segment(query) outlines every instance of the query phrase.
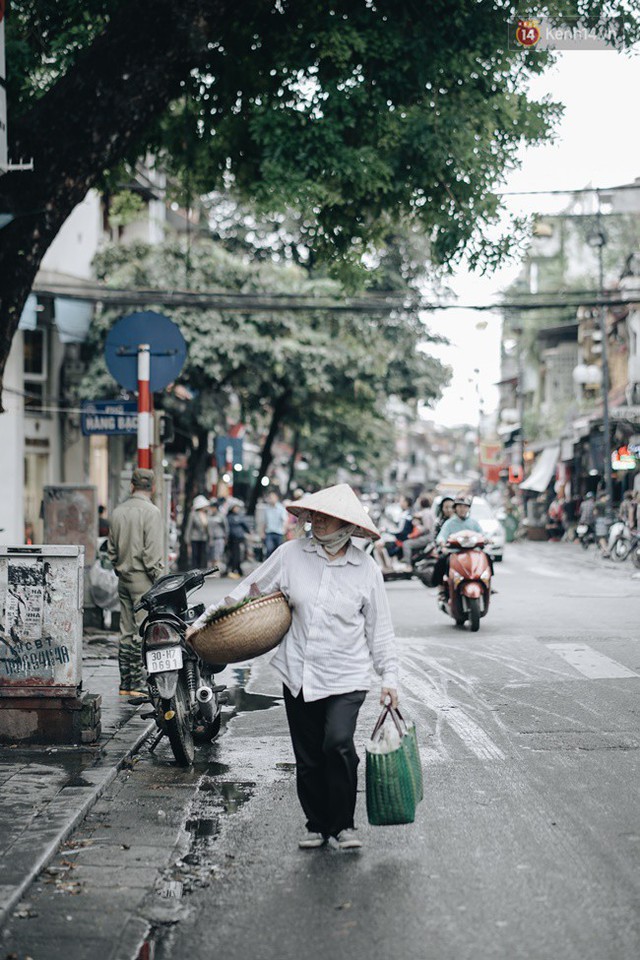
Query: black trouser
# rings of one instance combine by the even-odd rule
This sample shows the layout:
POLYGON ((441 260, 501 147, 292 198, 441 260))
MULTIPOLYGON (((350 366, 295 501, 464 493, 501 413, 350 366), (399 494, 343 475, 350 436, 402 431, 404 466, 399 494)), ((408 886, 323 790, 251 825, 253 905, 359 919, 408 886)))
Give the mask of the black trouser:
POLYGON ((438 558, 434 566, 433 579, 433 586, 439 586, 443 584, 444 576, 448 573, 450 557, 450 553, 443 553, 438 558))
POLYGON ((307 819, 307 830, 335 837, 341 830, 353 828, 357 788, 357 769, 359 762, 353 739, 359 710, 366 697, 366 690, 330 696, 316 701, 304 702, 302 690, 296 698, 284 684, 284 698, 296 763, 297 789, 298 797, 307 819))
POLYGON ((231 539, 229 541, 229 553, 230 557, 229 568, 231 571, 242 575, 241 561, 242 559, 242 548, 243 540, 231 539))
POLYGON ((201 541, 191 540, 192 567, 196 569, 205 569, 207 564, 207 551, 208 545, 207 541, 201 541))

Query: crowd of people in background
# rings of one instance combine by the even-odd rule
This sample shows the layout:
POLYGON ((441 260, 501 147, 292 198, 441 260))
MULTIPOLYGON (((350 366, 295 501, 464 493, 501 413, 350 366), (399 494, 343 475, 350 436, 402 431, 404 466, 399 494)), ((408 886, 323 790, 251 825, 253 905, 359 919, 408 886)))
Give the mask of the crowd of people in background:
MULTIPOLYGON (((277 547, 292 536, 295 521, 286 509, 279 492, 271 488, 257 506, 254 518, 248 516, 244 502, 235 497, 221 498, 208 498, 202 494, 197 495, 192 502, 185 529, 185 539, 188 549, 190 566, 194 568, 205 568, 218 567, 218 574, 233 579, 244 577, 243 563, 248 560, 260 561, 269 557, 277 547)), ((296 490, 292 499, 299 499, 303 494, 303 490, 296 490)))
MULTIPOLYGON (((268 558, 283 542, 294 535, 295 518, 287 512, 280 492, 272 486, 258 503, 253 517, 248 516, 243 502, 236 498, 209 498, 199 493, 192 502, 185 533, 191 567, 217 567, 221 576, 237 579, 244 576, 243 564, 247 561, 261 561, 268 558)), ((393 539, 375 545, 382 568, 410 567, 413 559, 428 543, 436 539, 439 531, 454 510, 454 497, 424 490, 411 497, 404 494, 363 497, 372 518, 382 530, 393 534, 393 539)), ((536 498, 536 518, 546 540, 574 540, 580 523, 592 526, 603 554, 607 555, 607 530, 599 518, 605 519, 606 502, 602 491, 566 498, 558 494, 543 494, 536 498)), ((527 520, 521 499, 515 489, 496 487, 483 493, 499 517, 510 540, 526 535, 533 522, 527 520)), ((621 520, 633 531, 637 530, 640 519, 640 489, 626 491, 613 519, 621 520)), ((292 494, 294 501, 304 495, 302 488, 292 494)))
POLYGON ((607 501, 604 492, 587 492, 582 498, 577 496, 566 499, 558 495, 553 498, 547 509, 546 531, 550 540, 565 540, 572 541, 576 538, 578 529, 581 525, 592 529, 594 537, 605 557, 609 552, 609 531, 613 522, 620 521, 631 531, 636 532, 640 518, 640 490, 629 489, 624 494, 612 517, 607 518, 607 501))

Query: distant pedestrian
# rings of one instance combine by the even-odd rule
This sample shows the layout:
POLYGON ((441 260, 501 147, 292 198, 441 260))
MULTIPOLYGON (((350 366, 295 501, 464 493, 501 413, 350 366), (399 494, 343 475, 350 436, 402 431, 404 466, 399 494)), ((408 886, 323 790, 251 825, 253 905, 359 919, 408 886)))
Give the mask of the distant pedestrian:
POLYGON ((147 692, 143 689, 144 675, 141 660, 141 640, 138 629, 145 615, 143 611, 134 615, 134 608, 140 598, 161 574, 163 569, 163 538, 162 517, 160 511, 151 501, 154 490, 154 472, 148 469, 136 468, 132 473, 130 497, 115 509, 112 516, 108 544, 108 555, 118 578, 118 594, 120 602, 120 632, 118 657, 120 674, 120 695, 144 696, 147 692))
POLYGON ((579 523, 592 526, 594 522, 595 506, 595 501, 593 492, 588 492, 585 497, 580 506, 579 513, 579 523))
MULTIPOLYGON (((296 519, 293 515, 288 513, 285 528, 285 540, 288 541, 297 537, 297 523, 296 519)), ((296 488, 293 493, 291 498, 294 503, 301 499, 305 495, 305 491, 301 488, 296 488)))
POLYGON ((190 547, 191 553, 191 564, 193 568, 200 569, 206 568, 209 543, 209 501, 204 495, 197 495, 193 501, 192 508, 187 523, 185 538, 190 547))
POLYGON ((637 504, 632 490, 628 490, 623 494, 623 499, 620 505, 618 514, 620 519, 631 529, 635 529, 635 524, 636 508, 637 504))
POLYGON ((212 498, 209 502, 208 531, 209 533, 209 553, 208 562, 215 566, 219 566, 223 560, 227 543, 228 531, 228 523, 226 518, 222 513, 216 499, 212 498))
POLYGON ((228 577, 235 579, 243 576, 242 563, 246 536, 251 530, 248 519, 244 513, 244 506, 236 500, 232 505, 227 516, 229 530, 228 539, 230 559, 228 577))
POLYGON ((265 550, 265 560, 283 543, 288 514, 276 491, 270 491, 267 497, 267 503, 263 511, 264 536, 265 550))
POLYGON ((103 505, 98 505, 98 537, 107 537, 110 529, 110 523, 106 513, 106 507, 103 505))

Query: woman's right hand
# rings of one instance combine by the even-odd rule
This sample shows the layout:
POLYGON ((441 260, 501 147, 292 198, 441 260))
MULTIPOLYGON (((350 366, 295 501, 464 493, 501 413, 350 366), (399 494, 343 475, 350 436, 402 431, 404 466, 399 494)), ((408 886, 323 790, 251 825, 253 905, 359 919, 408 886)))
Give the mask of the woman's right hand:
POLYGON ((393 688, 383 687, 381 691, 380 702, 383 705, 390 705, 393 709, 397 709, 399 701, 398 693, 397 689, 393 688), (387 704, 388 699, 390 702, 387 704))

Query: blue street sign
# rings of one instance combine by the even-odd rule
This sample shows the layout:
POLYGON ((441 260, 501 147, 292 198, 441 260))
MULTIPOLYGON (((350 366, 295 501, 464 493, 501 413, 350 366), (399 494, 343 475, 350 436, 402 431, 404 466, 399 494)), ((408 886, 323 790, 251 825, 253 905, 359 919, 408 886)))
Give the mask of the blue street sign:
POLYGON ((105 341, 105 360, 110 373, 121 386, 130 391, 136 391, 138 382, 137 374, 138 348, 140 344, 150 344, 150 392, 160 391, 178 377, 187 355, 187 345, 179 328, 168 316, 151 311, 144 311, 121 318, 110 331, 105 341))
POLYGON ((215 440, 215 454, 217 467, 219 471, 223 471, 226 467, 227 463, 231 463, 232 468, 237 463, 243 464, 243 439, 229 436, 218 436, 215 440))
POLYGON ((135 401, 102 400, 102 401, 84 401, 81 410, 81 428, 83 436, 100 435, 114 435, 137 434, 137 405, 135 401))

